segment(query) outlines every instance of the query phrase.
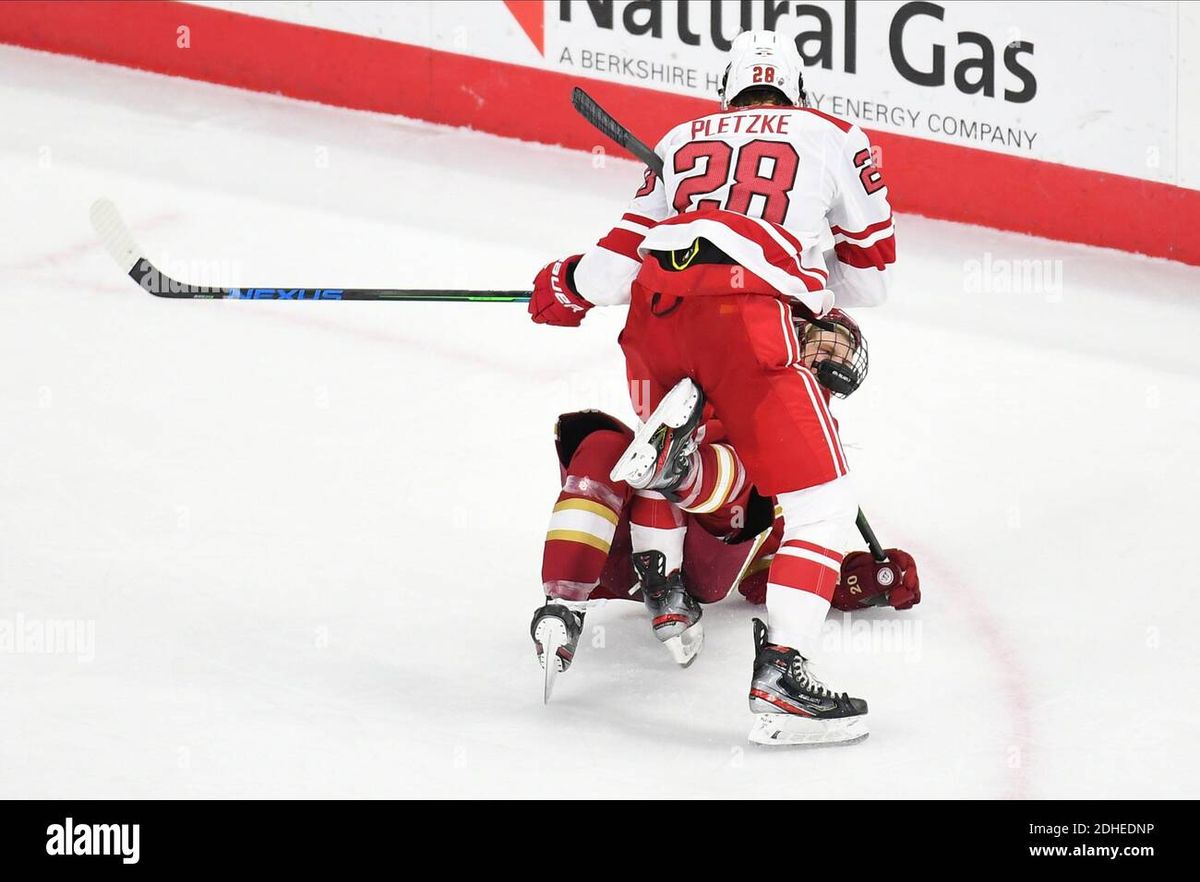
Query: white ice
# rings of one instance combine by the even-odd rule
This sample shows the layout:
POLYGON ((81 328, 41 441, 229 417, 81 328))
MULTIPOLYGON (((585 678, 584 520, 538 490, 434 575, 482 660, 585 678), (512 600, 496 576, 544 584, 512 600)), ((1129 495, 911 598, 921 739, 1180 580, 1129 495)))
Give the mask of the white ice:
POLYGON ((159 301, 137 290, 101 250, 86 220, 91 200, 109 195, 164 270, 223 284, 523 288, 544 261, 581 249, 606 229, 640 178, 635 164, 366 113, 358 113, 0 47, 0 164, 4 217, 0 248, 0 797, 303 796, 1028 796, 1198 796, 1197 503, 1200 498, 1200 269, 903 215, 898 283, 890 304, 860 317, 873 346, 871 379, 839 412, 865 508, 886 545, 905 547, 920 560, 925 599, 914 611, 834 620, 819 673, 871 701, 872 737, 851 749, 773 750, 747 744, 751 608, 739 599, 708 609, 706 651, 688 671, 674 667, 634 603, 595 610, 577 660, 545 707, 527 625, 540 599, 540 546, 558 483, 550 430, 559 411, 598 406, 628 416, 617 336, 623 312, 596 310, 579 331, 533 326, 521 306, 159 301), (1002 290, 1005 261, 1050 261, 1044 290, 1002 290), (38 652, 31 635, 64 619, 82 623, 76 652, 38 652), (975 267, 987 259, 992 283, 978 288, 975 267), (889 643, 881 627, 907 622, 889 643))

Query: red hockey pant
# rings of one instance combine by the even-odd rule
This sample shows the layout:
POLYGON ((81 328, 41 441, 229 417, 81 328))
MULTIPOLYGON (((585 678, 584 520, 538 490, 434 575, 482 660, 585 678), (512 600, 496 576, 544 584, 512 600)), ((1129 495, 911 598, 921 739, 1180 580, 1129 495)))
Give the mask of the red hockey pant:
POLYGON ((800 350, 788 306, 778 298, 757 294, 656 295, 635 281, 628 319, 620 339, 626 358, 631 397, 640 417, 645 418, 679 380, 689 376, 701 387, 758 490, 765 495, 794 491, 830 482, 846 473, 846 464, 834 424, 814 375, 800 362, 800 350))

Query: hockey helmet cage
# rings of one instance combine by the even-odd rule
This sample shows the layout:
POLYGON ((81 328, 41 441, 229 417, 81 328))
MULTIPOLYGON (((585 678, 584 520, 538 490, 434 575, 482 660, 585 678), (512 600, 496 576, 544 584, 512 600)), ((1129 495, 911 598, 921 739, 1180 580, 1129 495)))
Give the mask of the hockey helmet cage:
POLYGON ((859 388, 867 376, 869 361, 866 341, 857 322, 842 310, 834 308, 819 319, 796 317, 796 328, 801 348, 801 359, 808 365, 819 382, 836 397, 845 398, 859 388))

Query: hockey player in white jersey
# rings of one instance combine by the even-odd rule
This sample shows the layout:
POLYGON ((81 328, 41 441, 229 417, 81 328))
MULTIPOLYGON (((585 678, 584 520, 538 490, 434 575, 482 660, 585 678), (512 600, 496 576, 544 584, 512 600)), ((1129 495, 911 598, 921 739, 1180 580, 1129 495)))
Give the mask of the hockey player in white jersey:
MULTIPOLYGON (((758 715, 751 739, 770 744, 851 741, 866 737, 866 702, 830 691, 813 676, 809 665, 837 578, 841 543, 858 510, 835 427, 810 371, 798 360, 800 349, 789 316, 793 306, 817 318, 834 306, 872 306, 885 300, 896 246, 887 192, 865 134, 854 125, 807 107, 800 56, 792 38, 760 30, 735 38, 724 80, 721 111, 673 127, 655 148, 664 161, 664 179, 649 172, 621 221, 588 252, 548 264, 536 278, 529 310, 535 322, 576 326, 593 305, 631 304, 622 338, 635 405, 645 422, 615 474, 642 491, 636 501, 648 506, 669 504, 652 490, 671 492, 685 474, 705 396, 759 488, 778 497, 785 525, 782 547, 771 565, 766 596, 771 630, 756 626, 756 664, 750 692, 750 706, 758 715), (828 262, 819 245, 825 232, 833 234, 833 256, 828 262)), ((632 536, 635 551, 662 551, 668 574, 681 568, 684 531, 657 529, 632 536)))
POLYGON ((720 208, 779 224, 804 246, 801 264, 828 273, 826 286, 841 309, 879 305, 886 299, 890 278, 886 270, 895 260, 894 228, 885 185, 866 134, 855 125, 807 106, 807 97, 802 86, 802 61, 791 39, 773 31, 749 31, 735 38, 722 90, 722 110, 673 127, 654 149, 663 158, 665 182, 647 169, 645 179, 620 221, 588 252, 551 263, 543 271, 530 311, 536 322, 577 326, 590 306, 629 303, 630 285, 642 266, 638 251, 649 228, 672 215, 707 207, 720 208), (835 258, 827 263, 818 246, 825 231, 832 232, 835 258))

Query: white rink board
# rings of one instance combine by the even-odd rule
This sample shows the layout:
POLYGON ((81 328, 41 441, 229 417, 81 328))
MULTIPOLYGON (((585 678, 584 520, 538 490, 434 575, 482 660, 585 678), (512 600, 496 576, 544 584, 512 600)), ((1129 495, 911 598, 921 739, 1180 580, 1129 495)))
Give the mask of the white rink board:
MULTIPOLYGON (((1200 108, 1200 32, 1192 4, 1175 2, 951 2, 929 5, 942 16, 913 10, 921 4, 880 0, 876 2, 823 2, 804 5, 820 8, 827 17, 793 15, 796 4, 782 4, 787 13, 771 23, 781 31, 818 34, 803 45, 814 61, 806 78, 818 108, 877 130, 1192 188, 1200 189, 1193 156, 1200 108), (966 94, 955 86, 955 67, 962 62, 986 58, 994 95, 966 94), (919 85, 899 73, 901 63, 919 74, 940 73, 942 85, 919 85)), ((518 64, 714 99, 725 60, 722 44, 740 30, 742 2, 725 0, 715 14, 709 2, 663 3, 628 14, 629 2, 590 5, 582 0, 545 3, 545 52, 540 54, 502 3, 479 0, 468 2, 323 2, 312 4, 205 0, 202 5, 518 64)), ((767 4, 749 3, 751 27, 764 25, 767 4)), ((981 75, 973 69, 964 76, 973 85, 981 75)))

